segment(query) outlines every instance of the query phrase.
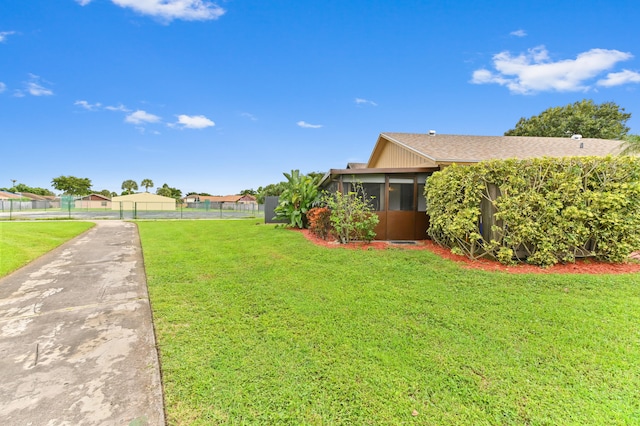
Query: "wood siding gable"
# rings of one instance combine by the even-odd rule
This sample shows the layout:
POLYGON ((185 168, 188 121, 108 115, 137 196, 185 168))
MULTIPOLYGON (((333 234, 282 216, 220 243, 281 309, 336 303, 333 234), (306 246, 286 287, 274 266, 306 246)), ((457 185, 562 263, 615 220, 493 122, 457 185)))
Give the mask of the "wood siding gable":
POLYGON ((437 167, 436 162, 430 159, 420 155, 406 147, 387 140, 381 137, 375 147, 368 164, 368 168, 396 168, 419 167, 437 167))

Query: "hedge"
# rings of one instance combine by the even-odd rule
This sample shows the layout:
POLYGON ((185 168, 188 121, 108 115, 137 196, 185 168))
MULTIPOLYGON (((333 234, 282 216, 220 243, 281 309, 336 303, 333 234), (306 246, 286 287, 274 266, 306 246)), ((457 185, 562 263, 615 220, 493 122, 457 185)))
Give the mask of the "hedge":
POLYGON ((618 263, 625 261, 632 252, 640 249, 640 158, 625 156, 610 157, 583 157, 494 160, 467 166, 452 165, 428 178, 425 188, 430 226, 428 232, 433 240, 471 258, 490 256, 507 265, 522 261, 546 267, 559 262, 573 262, 578 257, 593 257, 599 260, 618 263))

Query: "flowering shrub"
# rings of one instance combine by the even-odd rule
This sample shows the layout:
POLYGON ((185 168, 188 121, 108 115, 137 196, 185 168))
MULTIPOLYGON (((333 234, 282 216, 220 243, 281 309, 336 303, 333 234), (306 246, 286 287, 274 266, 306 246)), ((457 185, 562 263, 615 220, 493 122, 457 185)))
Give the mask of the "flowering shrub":
POLYGON ((323 239, 327 239, 327 238, 331 233, 332 229, 331 216, 331 211, 326 207, 316 207, 311 209, 307 213, 307 217, 309 229, 313 234, 323 239))

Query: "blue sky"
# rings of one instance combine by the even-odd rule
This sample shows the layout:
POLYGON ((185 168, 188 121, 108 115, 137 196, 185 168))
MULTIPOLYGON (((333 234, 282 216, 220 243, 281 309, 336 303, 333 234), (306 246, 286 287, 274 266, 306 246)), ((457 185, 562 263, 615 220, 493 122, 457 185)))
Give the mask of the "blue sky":
POLYGON ((304 173, 342 167, 351 161, 366 162, 380 132, 436 132, 451 134, 498 135, 513 127, 519 118, 535 115, 549 107, 564 105, 587 98, 599 103, 613 101, 632 114, 631 133, 640 133, 640 9, 632 0, 606 1, 377 1, 351 0, 301 1, 227 0, 3 0, 0 4, 0 143, 2 147, 0 187, 11 186, 12 178, 23 184, 49 188, 52 179, 63 174, 91 178, 94 189, 120 192, 123 180, 151 178, 157 187, 165 183, 183 190, 225 195, 283 180, 282 172, 299 169, 304 173))

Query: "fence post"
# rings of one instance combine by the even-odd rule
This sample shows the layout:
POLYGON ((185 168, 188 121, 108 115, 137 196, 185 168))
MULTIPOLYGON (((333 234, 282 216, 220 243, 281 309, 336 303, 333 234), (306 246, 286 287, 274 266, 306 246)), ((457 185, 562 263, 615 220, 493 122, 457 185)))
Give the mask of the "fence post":
POLYGON ((132 218, 137 219, 137 202, 134 202, 134 217, 132 218))

